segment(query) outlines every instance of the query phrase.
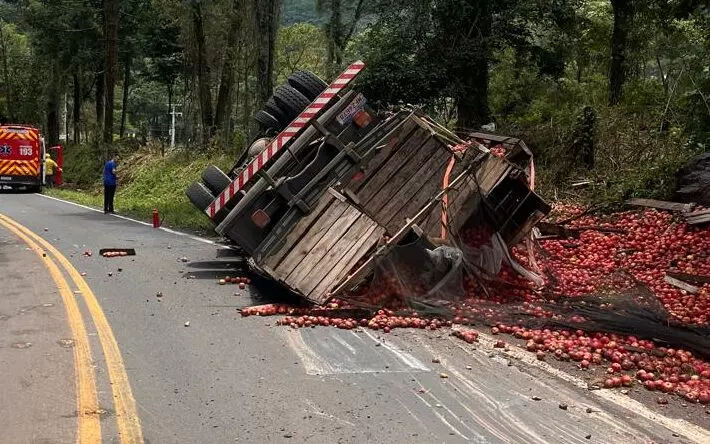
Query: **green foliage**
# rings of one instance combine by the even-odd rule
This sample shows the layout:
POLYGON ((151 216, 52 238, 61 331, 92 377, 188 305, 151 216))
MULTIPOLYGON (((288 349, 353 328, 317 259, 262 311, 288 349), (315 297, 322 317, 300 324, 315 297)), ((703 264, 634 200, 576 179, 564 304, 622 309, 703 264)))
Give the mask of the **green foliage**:
MULTIPOLYGON (((121 213, 145 220, 150 220, 153 208, 159 210, 165 226, 205 230, 212 227, 210 220, 192 205, 184 194, 186 188, 193 182, 199 180, 200 172, 212 163, 225 170, 231 169, 234 158, 230 156, 220 155, 209 156, 192 152, 177 151, 164 157, 160 155, 158 147, 152 146, 124 157, 119 164, 119 184, 116 196, 116 209, 121 213)), ((83 189, 50 189, 47 193, 101 209, 103 200, 100 182, 101 167, 104 163, 99 163, 99 169, 94 171, 94 179, 92 183, 83 182, 83 189)), ((67 162, 65 169, 67 173, 75 174, 67 162)), ((89 173, 84 173, 87 178, 93 176, 89 173)))
POLYGON ((284 0, 283 5, 282 24, 285 26, 289 26, 300 23, 307 23, 321 25, 325 23, 325 18, 316 11, 316 0, 284 0))
POLYGON ((94 185, 101 180, 102 170, 105 158, 105 154, 98 144, 69 144, 64 147, 63 172, 63 180, 67 183, 74 184, 80 186, 94 185))
POLYGON ((5 94, 0 94, 0 120, 36 125, 43 123, 38 118, 41 114, 44 104, 42 98, 43 73, 37 59, 29 37, 19 31, 17 25, 0 21, 0 54, 5 60, 0 67, 0 90, 5 94))
POLYGON ((278 35, 275 74, 276 74, 277 84, 285 82, 289 74, 302 69, 311 71, 323 78, 327 78, 326 53, 326 38, 321 28, 309 23, 299 23, 281 28, 278 35))
MULTIPOLYGON (((500 1, 474 2, 459 0, 363 0, 363 9, 356 13, 360 1, 284 0, 275 54, 274 82, 282 83, 291 72, 304 68, 328 79, 335 69, 356 59, 364 59, 368 67, 355 82, 372 105, 384 107, 405 103, 418 104, 452 128, 470 126, 489 118, 497 123, 498 133, 520 137, 535 151, 544 196, 607 201, 633 196, 668 197, 677 165, 710 145, 710 15, 700 0, 635 2, 633 28, 629 32, 627 69, 622 98, 617 107, 608 108, 611 34, 614 22, 609 0, 500 1), (580 169, 570 151, 579 137, 577 118, 584 107, 592 107, 596 116, 594 144, 597 154, 594 169, 580 169), (594 185, 571 190, 568 184, 582 177, 594 185), (478 116, 463 112, 477 107, 478 116)), ((126 113, 126 127, 137 130, 138 139, 117 144, 126 153, 127 183, 123 183, 119 197, 135 213, 146 218, 151 205, 162 205, 169 214, 200 224, 181 193, 211 156, 231 160, 254 136, 253 116, 259 93, 270 89, 257 67, 264 64, 263 30, 253 17, 258 2, 155 0, 122 0, 119 45, 120 74, 115 106, 126 113), (177 141, 182 150, 163 158, 147 153, 164 149, 169 137, 168 102, 179 105, 183 115, 177 118, 177 141), (222 104, 218 135, 205 142, 210 126, 203 114, 208 109, 214 116, 220 98, 222 104), (120 103, 126 65, 130 67, 126 107, 120 103), (200 14, 204 35, 196 35, 196 8, 200 14)), ((50 103, 64 110, 63 97, 79 100, 81 144, 66 147, 65 177, 83 188, 98 182, 106 148, 95 142, 101 129, 96 111, 97 74, 102 73, 105 54, 101 1, 32 0, 0 4, 0 117, 45 127, 50 103)))

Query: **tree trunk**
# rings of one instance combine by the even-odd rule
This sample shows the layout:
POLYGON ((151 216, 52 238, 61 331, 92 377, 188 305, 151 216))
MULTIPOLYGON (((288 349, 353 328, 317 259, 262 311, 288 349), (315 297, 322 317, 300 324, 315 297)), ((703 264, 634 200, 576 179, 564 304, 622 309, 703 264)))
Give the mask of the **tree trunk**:
POLYGON ((10 76, 8 64, 7 47, 4 34, 2 30, 3 21, 0 21, 0 46, 2 61, 5 91, 6 103, 7 120, 14 121, 16 120, 13 96, 13 89, 10 80, 10 76))
MULTIPOLYGON (((459 22, 458 35, 452 35, 443 39, 449 47, 454 47, 458 43, 466 46, 459 51, 459 56, 450 61, 449 70, 450 78, 456 79, 459 83, 455 93, 459 127, 465 129, 474 129, 484 124, 489 123, 491 118, 488 98, 489 76, 489 41, 491 37, 491 24, 493 20, 490 4, 491 0, 483 0, 476 2, 472 2, 462 7, 453 7, 442 16, 443 20, 459 22)), ((452 29, 450 25, 445 29, 452 29)))
POLYGON ((128 101, 130 84, 131 62, 131 58, 129 55, 124 62, 123 96, 122 101, 122 107, 120 129, 120 133, 119 131, 120 139, 124 137, 128 101))
POLYGON ((482 125, 489 123, 491 118, 488 97, 489 72, 488 62, 487 58, 477 58, 471 61, 471 70, 463 85, 456 100, 457 105, 458 125, 460 128, 471 129, 476 129, 482 125))
POLYGON ((60 118, 60 107, 61 97, 59 81, 57 77, 58 73, 57 67, 55 62, 53 69, 47 94, 47 106, 46 110, 47 126, 47 137, 48 147, 54 146, 59 144, 61 127, 60 118))
POLYGON ((237 59, 237 53, 241 30, 243 22, 242 17, 243 11, 245 7, 245 0, 234 0, 233 5, 232 15, 228 32, 225 53, 224 64, 222 69, 217 100, 215 120, 218 129, 224 133, 228 130, 232 107, 232 91, 235 81, 234 77, 237 59))
POLYGON ((65 135, 64 143, 67 144, 69 143, 70 123, 70 110, 69 106, 68 93, 65 88, 64 94, 64 98, 63 102, 64 106, 64 111, 63 124, 65 135))
POLYGON ((119 0, 103 0, 104 6, 104 32, 106 43, 106 90, 104 120, 104 142, 108 143, 112 143, 113 139, 113 126, 115 86, 117 75, 117 44, 119 17, 119 0))
POLYGON ((197 65, 198 89, 202 121, 203 142, 207 143, 214 133, 214 121, 212 105, 212 100, 210 84, 210 68, 208 63, 201 4, 197 2, 193 4, 193 22, 195 37, 197 57, 197 65))
POLYGON ((250 85, 250 70, 247 64, 245 64, 244 71, 244 85, 243 118, 244 125, 248 129, 248 133, 251 134, 250 128, 251 128, 250 121, 251 123, 251 101, 252 99, 250 85))
POLYGON ((275 47, 277 34, 280 22, 281 8, 283 0, 254 0, 253 6, 257 45, 257 81, 256 85, 257 107, 261 107, 271 96, 274 82, 274 75, 275 47))
POLYGON ((75 144, 80 143, 80 135, 81 131, 80 127, 82 98, 81 89, 80 75, 77 67, 73 74, 73 111, 72 115, 73 119, 73 140, 75 144))
POLYGON ((611 0, 614 19, 611 43, 611 60, 609 74, 609 105, 613 106, 619 103, 622 97, 623 87, 627 79, 628 71, 627 59, 628 51, 628 43, 630 31, 633 25, 634 11, 633 0, 611 0))
POLYGON ((331 14, 329 22, 327 25, 328 42, 327 53, 328 73, 333 77, 342 60, 340 48, 342 44, 343 29, 342 16, 342 4, 341 0, 331 0, 330 3, 331 14))
POLYGON ((173 87, 173 86, 172 82, 167 85, 168 99, 168 112, 169 114, 172 110, 173 87))
POLYGON ((105 85, 105 78, 103 70, 103 62, 101 68, 96 77, 96 99, 95 103, 96 107, 96 120, 97 126, 99 133, 103 132, 104 117, 105 85))

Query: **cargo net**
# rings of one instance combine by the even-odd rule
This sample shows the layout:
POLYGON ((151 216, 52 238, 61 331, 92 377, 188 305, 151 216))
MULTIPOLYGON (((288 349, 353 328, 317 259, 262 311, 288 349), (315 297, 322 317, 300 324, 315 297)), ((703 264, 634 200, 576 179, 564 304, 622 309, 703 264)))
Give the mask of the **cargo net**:
POLYGON ((460 233, 447 233, 446 241, 429 236, 411 233, 402 241, 376 260, 371 279, 365 286, 339 297, 354 306, 372 310, 387 309, 397 315, 440 319, 463 325, 513 325, 531 329, 556 328, 629 335, 691 350, 701 356, 710 357, 710 328, 690 326, 674 321, 650 289, 622 270, 607 273, 584 295, 570 295, 559 292, 558 277, 550 270, 540 271, 535 261, 535 255, 546 254, 542 251, 534 252, 533 242, 521 244, 513 256, 501 237, 492 229, 483 211, 470 219, 460 233))
POLYGON ((506 252, 504 245, 488 227, 482 213, 470 219, 460 239, 455 236, 447 236, 447 240, 413 230, 396 245, 390 246, 386 253, 376 257, 371 279, 367 284, 354 291, 349 292, 339 298, 359 307, 400 311, 415 311, 423 316, 439 316, 448 318, 453 313, 471 304, 473 294, 485 296, 490 286, 504 285, 508 272, 502 270, 506 252))

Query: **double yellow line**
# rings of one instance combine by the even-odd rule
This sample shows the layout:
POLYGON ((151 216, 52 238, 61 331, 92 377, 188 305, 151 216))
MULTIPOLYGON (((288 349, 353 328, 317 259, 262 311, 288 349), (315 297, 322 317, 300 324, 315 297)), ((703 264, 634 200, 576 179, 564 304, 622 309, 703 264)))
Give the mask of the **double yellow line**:
POLYGON ((69 275, 82 297, 95 326, 105 359, 112 391, 121 444, 140 444, 144 442, 134 399, 117 342, 96 297, 78 271, 73 266, 55 247, 39 236, 10 218, 0 214, 0 224, 19 237, 40 257, 58 288, 65 307, 74 343, 74 361, 76 372, 77 405, 78 427, 77 442, 81 444, 93 444, 102 442, 101 432, 100 413, 92 355, 86 328, 79 306, 68 282, 57 263, 69 275))

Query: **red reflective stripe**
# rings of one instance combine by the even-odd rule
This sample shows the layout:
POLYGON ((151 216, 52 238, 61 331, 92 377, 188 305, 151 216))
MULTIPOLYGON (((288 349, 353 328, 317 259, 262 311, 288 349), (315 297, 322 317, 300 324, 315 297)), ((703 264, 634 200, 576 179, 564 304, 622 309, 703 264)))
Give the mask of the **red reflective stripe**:
POLYGON ((246 170, 241 173, 231 184, 236 183, 236 187, 231 186, 224 190, 208 209, 208 213, 212 219, 216 213, 241 190, 244 185, 294 136, 304 127, 308 124, 313 117, 354 78, 358 75, 365 65, 362 61, 357 61, 349 66, 336 80, 332 82, 326 90, 321 93, 309 107, 298 115, 290 125, 278 135, 276 139, 270 143, 266 150, 249 164, 246 170))

